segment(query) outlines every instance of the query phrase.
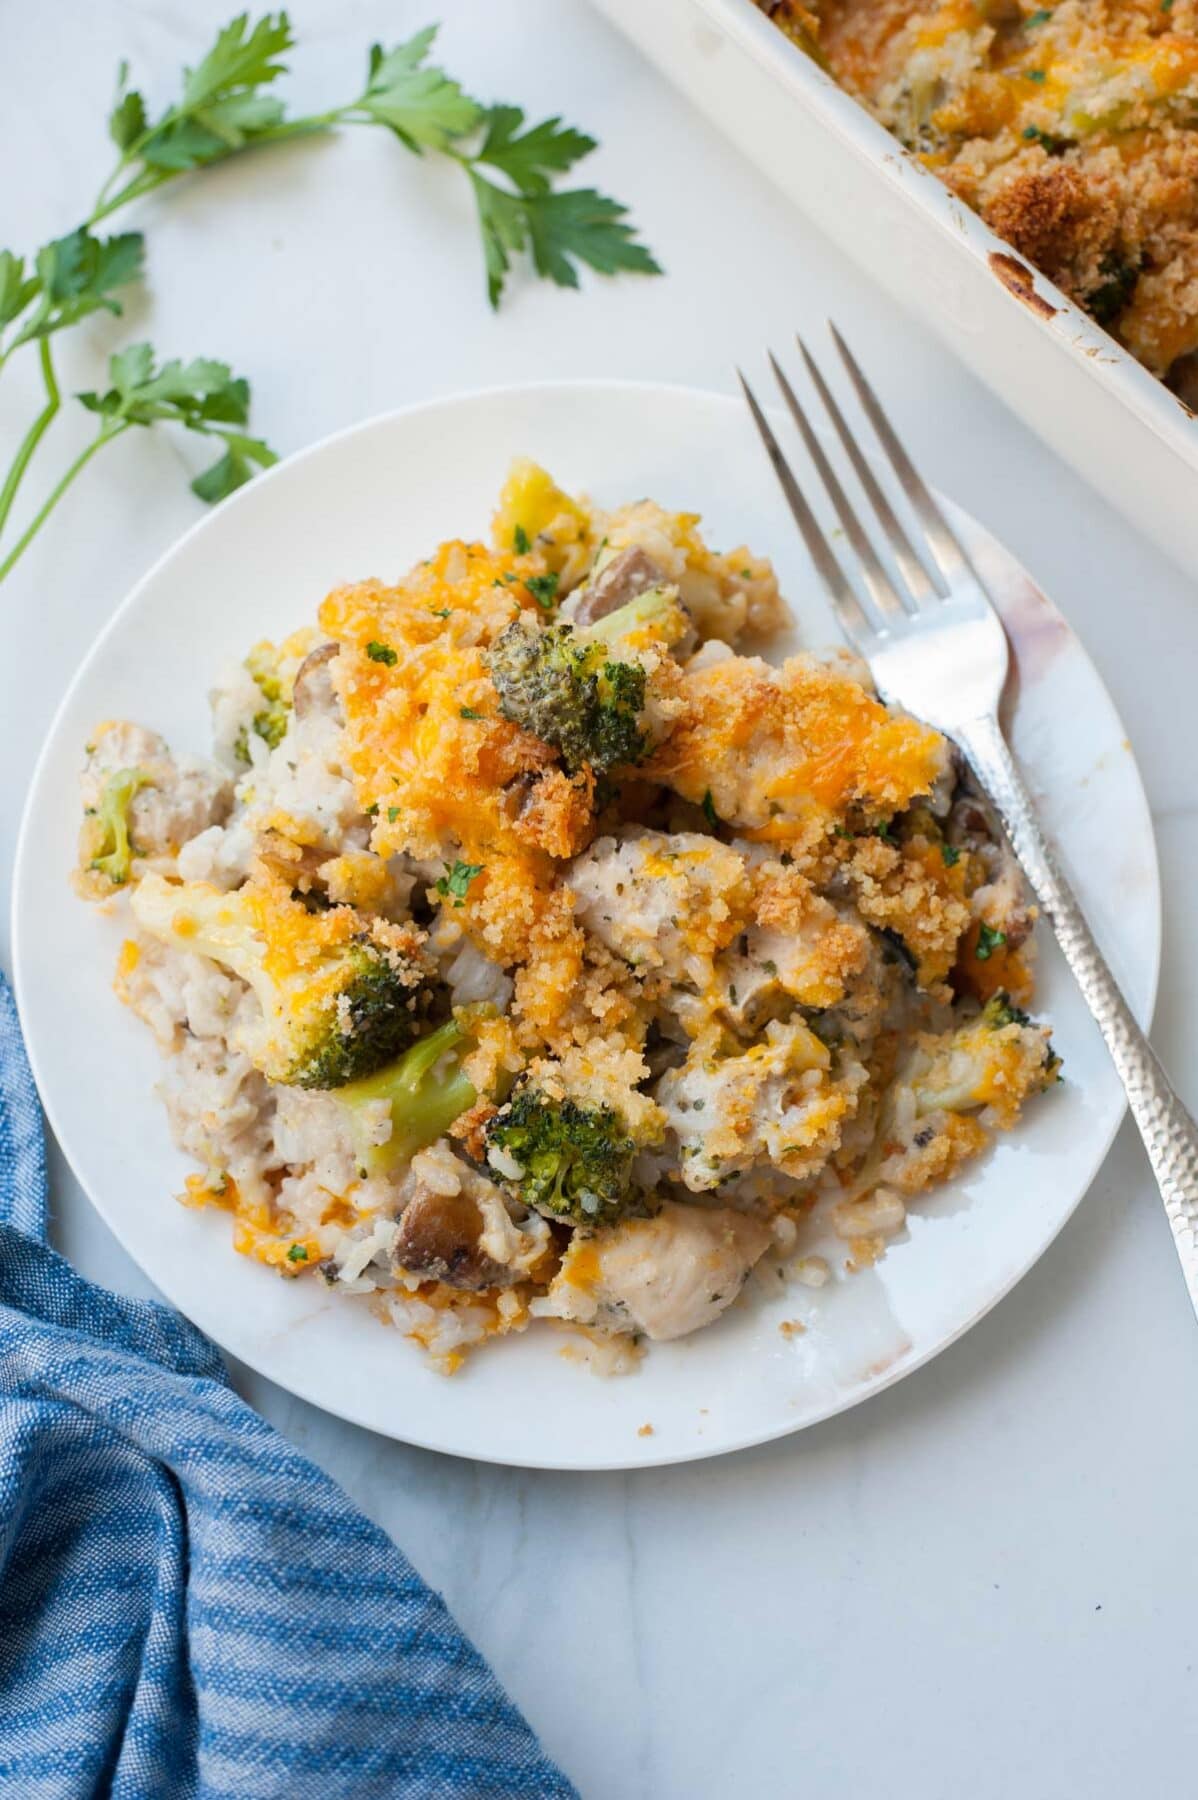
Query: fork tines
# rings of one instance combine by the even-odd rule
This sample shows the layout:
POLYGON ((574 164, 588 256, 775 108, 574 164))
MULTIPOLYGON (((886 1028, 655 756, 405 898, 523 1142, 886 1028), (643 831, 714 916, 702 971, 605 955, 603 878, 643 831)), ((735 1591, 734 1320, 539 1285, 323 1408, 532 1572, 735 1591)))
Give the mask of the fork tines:
POLYGON ((873 616, 868 615, 804 494, 743 372, 737 371, 748 406, 798 527, 827 590, 842 628, 856 644, 947 596, 952 580, 968 570, 968 564, 937 503, 905 451, 866 378, 835 326, 828 322, 831 334, 865 413, 922 530, 930 569, 917 553, 815 361, 800 337, 795 337, 814 388, 883 531, 900 578, 897 585, 877 553, 793 387, 772 351, 767 353, 771 369, 858 564, 873 616))

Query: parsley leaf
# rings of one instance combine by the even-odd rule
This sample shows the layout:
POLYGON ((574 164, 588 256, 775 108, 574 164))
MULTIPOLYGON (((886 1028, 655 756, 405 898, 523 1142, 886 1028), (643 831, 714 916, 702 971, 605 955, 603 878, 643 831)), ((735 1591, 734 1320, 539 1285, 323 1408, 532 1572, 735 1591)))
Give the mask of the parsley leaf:
POLYGON ((513 544, 516 554, 528 554, 530 543, 526 530, 521 524, 517 524, 514 529, 513 536, 513 544))
POLYGON ((549 192, 551 175, 565 171, 596 148, 596 140, 563 124, 560 118, 555 116, 526 131, 521 131, 526 116, 520 107, 497 104, 486 110, 486 136, 471 160, 499 170, 521 193, 549 192))
POLYGON ((437 880, 435 887, 437 893, 444 899, 453 898, 455 907, 461 907, 472 881, 483 872, 485 865, 471 865, 456 859, 452 866, 447 865, 446 874, 437 880))
POLYGON ((36 275, 26 274, 24 258, 4 249, 0 254, 0 327, 7 325, 21 313, 38 291, 40 283, 36 275))
POLYGON ((395 666, 398 660, 397 652, 390 646, 372 639, 366 646, 366 655, 370 660, 390 667, 395 666))
POLYGON ((977 943, 974 954, 977 961, 988 961, 995 950, 1007 943, 1006 935, 1003 931, 993 928, 983 921, 980 925, 977 943))
POLYGON ((527 577, 524 584, 528 592, 543 610, 552 610, 560 578, 558 571, 550 571, 543 575, 527 577))
POLYGON ((118 68, 116 84, 116 98, 108 120, 109 135, 122 153, 129 150, 147 129, 147 117, 143 97, 139 92, 127 89, 129 66, 127 60, 122 60, 118 68))
POLYGON ((248 13, 241 13, 219 32, 213 46, 195 70, 186 70, 181 110, 192 110, 209 106, 236 93, 271 82, 286 70, 278 59, 294 44, 286 11, 280 11, 276 17, 268 13, 248 28, 248 13))
POLYGON ((176 174, 218 161, 281 124, 285 115, 282 101, 257 91, 286 71, 280 58, 293 44, 288 14, 282 11, 276 16, 268 13, 251 25, 245 12, 220 31, 212 47, 194 70, 185 69, 182 96, 152 127, 147 127, 144 102, 135 90, 122 94, 108 124, 126 162, 135 155, 151 169, 176 174))
POLYGON ((485 715, 468 706, 461 706, 459 709, 459 715, 462 719, 469 720, 479 720, 484 719, 485 715))
POLYGON ((293 1263, 306 1263, 309 1259, 308 1249, 301 1243, 293 1243, 287 1251, 287 1261, 293 1263))
POLYGON ((704 794, 702 802, 702 810, 709 825, 713 831, 719 827, 720 820, 716 810, 711 790, 707 789, 704 794))
POLYGON ((37 338, 44 338, 102 309, 119 316, 123 308, 111 291, 141 279, 144 243, 142 233, 128 233, 100 240, 83 225, 62 238, 51 241, 36 252, 35 273, 25 277, 23 260, 5 252, 0 257, 0 324, 12 321, 36 295, 39 301, 12 341, 11 349, 37 338))
POLYGON ((377 44, 371 47, 366 90, 350 111, 392 129, 409 150, 418 154, 425 148, 445 150, 451 139, 472 132, 480 122, 484 111, 441 69, 424 63, 439 28, 431 25, 387 53, 377 44))
POLYGON ((113 355, 109 364, 110 388, 104 392, 88 391, 77 395, 83 405, 101 418, 101 441, 134 426, 150 427, 159 422, 171 422, 202 435, 219 438, 225 447, 219 460, 190 484, 198 497, 214 504, 251 477, 253 465, 268 467, 277 457, 267 444, 237 429, 248 421, 250 394, 248 382, 232 375, 227 363, 201 357, 185 363, 176 358, 156 368, 153 348, 141 342, 113 355))
POLYGON ((536 273, 563 287, 578 288, 577 263, 581 262, 606 275, 622 271, 658 275, 662 269, 625 221, 627 207, 591 189, 512 193, 495 185, 468 164, 483 237, 489 301, 497 308, 513 256, 529 250, 536 273))
POLYGON ((959 848, 943 842, 940 846, 941 859, 946 867, 955 867, 960 859, 961 852, 959 848))
POLYGON ((631 272, 660 275, 662 270, 646 247, 636 241, 632 227, 622 222, 629 209, 594 190, 584 189, 547 194, 528 202, 528 225, 533 260, 537 273, 563 286, 577 287, 577 275, 571 257, 602 273, 631 272))
POLYGON ((220 458, 190 483, 192 491, 206 504, 215 504, 249 481, 256 471, 253 465, 263 468, 271 466, 278 458, 263 440, 231 432, 223 434, 226 447, 220 458))

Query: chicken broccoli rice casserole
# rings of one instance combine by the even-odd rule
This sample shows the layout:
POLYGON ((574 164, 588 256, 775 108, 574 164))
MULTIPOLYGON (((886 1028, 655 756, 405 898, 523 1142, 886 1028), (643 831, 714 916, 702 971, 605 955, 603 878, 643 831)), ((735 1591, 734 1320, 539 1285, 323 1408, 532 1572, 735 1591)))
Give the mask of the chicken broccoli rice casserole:
POLYGON ((1198 383, 1198 0, 961 0, 756 0, 757 4, 1004 238, 1106 327, 1148 368, 1193 402, 1198 383))
POLYGON ((698 518, 643 500, 606 512, 522 461, 503 487, 489 542, 448 541, 394 585, 371 579, 329 593, 310 628, 251 649, 213 691, 214 760, 173 752, 158 734, 123 720, 99 725, 85 754, 78 890, 128 918, 115 987, 166 1053, 162 1095, 176 1142, 195 1163, 181 1200, 232 1214, 234 1247, 288 1279, 322 1282, 397 1325, 448 1372, 480 1341, 549 1320, 583 1335, 586 1356, 616 1370, 647 1340, 673 1339, 711 1324, 737 1298, 751 1271, 821 1286, 878 1258, 916 1196, 953 1176, 1057 1077, 1047 1027, 1031 1020, 1034 915, 1010 852, 944 738, 878 701, 863 667, 841 652, 765 660, 791 625, 770 564, 743 547, 717 554, 701 538, 698 518))

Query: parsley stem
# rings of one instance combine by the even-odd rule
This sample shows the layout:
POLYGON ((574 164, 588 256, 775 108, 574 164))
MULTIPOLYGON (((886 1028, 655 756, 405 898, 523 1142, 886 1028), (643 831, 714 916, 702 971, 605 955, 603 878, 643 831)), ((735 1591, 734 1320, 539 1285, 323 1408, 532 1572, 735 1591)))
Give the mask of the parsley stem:
POLYGON ((102 429, 68 467, 12 550, 0 565, 0 584, 4 581, 22 555, 49 517, 71 484, 91 459, 100 449, 131 427, 126 421, 111 429, 102 429))
MULTIPOLYGON (((120 174, 137 157, 137 146, 132 146, 113 168, 100 191, 86 224, 93 226, 112 215, 116 211, 182 175, 223 163, 263 145, 282 142, 303 136, 316 135, 344 122, 354 122, 349 117, 356 103, 282 123, 259 132, 247 143, 229 149, 223 154, 193 168, 163 169, 145 166, 110 198, 110 191, 120 174)), ((154 135, 153 131, 146 131, 146 139, 154 135)))
MULTIPOLYGON (((110 199, 105 199, 104 194, 111 181, 107 183, 86 223, 90 228, 124 206, 154 190, 172 178, 178 171, 162 171, 144 168, 141 172, 132 178, 110 199)), ((119 164, 114 172, 114 177, 123 165, 119 164)))
POLYGON ((43 336, 38 345, 42 372, 48 402, 32 423, 21 444, 0 490, 0 532, 3 531, 19 486, 30 461, 42 437, 60 409, 61 398, 53 366, 49 339, 43 336))

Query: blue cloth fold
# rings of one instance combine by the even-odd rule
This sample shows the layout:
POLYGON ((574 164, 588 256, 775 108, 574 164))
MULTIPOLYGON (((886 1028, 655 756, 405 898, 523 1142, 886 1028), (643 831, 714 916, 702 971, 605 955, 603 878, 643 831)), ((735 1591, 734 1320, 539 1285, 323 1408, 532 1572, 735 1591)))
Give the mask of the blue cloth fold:
POLYGON ((24 1800, 276 1800, 465 1796, 567 1800, 576 1791, 543 1754, 532 1732, 445 1608, 383 1533, 356 1512, 342 1492, 233 1393, 218 1351, 178 1314, 160 1304, 123 1299, 82 1279, 46 1244, 47 1200, 41 1117, 10 994, 0 975, 0 1793, 24 1800))

